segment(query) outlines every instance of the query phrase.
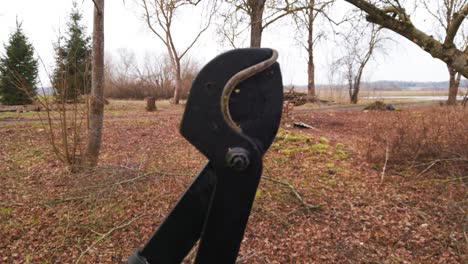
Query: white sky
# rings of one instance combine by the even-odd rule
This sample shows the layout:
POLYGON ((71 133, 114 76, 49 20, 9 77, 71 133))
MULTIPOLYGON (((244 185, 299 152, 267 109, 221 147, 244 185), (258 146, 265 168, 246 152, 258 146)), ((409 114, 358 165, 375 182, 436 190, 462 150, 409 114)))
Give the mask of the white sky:
MULTIPOLYGON (((47 85, 46 70, 50 71, 54 61, 53 42, 56 41, 59 29, 64 29, 72 5, 70 0, 0 0, 0 44, 7 43, 9 35, 14 29, 16 16, 23 22, 23 28, 46 67, 41 67, 40 75, 43 83, 47 85)), ((399 44, 388 48, 385 56, 378 56, 375 62, 370 64, 364 77, 365 81, 386 80, 429 81, 445 81, 448 77, 445 65, 405 39, 394 34, 390 34, 399 44)), ((162 43, 147 28, 140 16, 133 0, 126 0, 124 5, 122 0, 107 0, 105 10, 105 49, 107 54, 116 54, 119 49, 124 48, 135 53, 140 62, 148 54, 163 54, 165 49, 162 43)), ((279 61, 282 68, 284 84, 297 84, 301 85, 307 83, 306 55, 296 43, 291 28, 285 25, 277 26, 273 25, 265 31, 262 46, 278 49, 280 56, 279 61)), ((202 65, 227 48, 220 44, 219 37, 215 35, 215 25, 210 32, 206 32, 202 39, 192 50, 189 54, 191 58, 196 60, 202 65)), ((189 12, 178 16, 178 23, 175 28, 176 40, 181 50, 198 25, 198 17, 192 17, 189 12)), ((330 49, 330 44, 325 40, 318 48, 315 55, 316 59, 317 83, 327 83, 330 56, 334 51, 330 49)), ((93 5, 91 0, 79 0, 78 5, 84 15, 83 21, 87 27, 89 35, 91 34, 93 5)), ((3 45, 0 45, 0 54, 4 53, 3 45)), ((345 8, 352 8, 348 4, 342 3, 345 8)))

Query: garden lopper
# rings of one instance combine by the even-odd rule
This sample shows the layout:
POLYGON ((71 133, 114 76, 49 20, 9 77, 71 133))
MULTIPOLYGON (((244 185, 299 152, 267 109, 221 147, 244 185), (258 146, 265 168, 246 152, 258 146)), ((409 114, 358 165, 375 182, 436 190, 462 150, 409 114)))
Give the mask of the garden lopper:
POLYGON ((188 98, 180 129, 181 134, 209 160, 198 176, 194 180, 157 230, 142 249, 136 251, 127 261, 131 264, 152 264, 181 263, 199 240, 195 263, 202 264, 235 263, 243 237, 262 172, 262 160, 263 156, 272 143, 279 126, 282 111, 283 89, 280 68, 277 62, 277 51, 270 49, 236 49, 217 56, 202 69, 194 81, 188 98))

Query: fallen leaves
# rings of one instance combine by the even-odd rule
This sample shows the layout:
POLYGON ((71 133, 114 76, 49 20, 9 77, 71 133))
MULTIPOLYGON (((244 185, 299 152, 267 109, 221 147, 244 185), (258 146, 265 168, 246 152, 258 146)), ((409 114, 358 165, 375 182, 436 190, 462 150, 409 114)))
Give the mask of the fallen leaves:
MULTIPOLYGON (((329 113, 300 114, 301 120, 320 130, 301 130, 294 128, 284 128, 265 157, 263 174, 273 180, 262 179, 238 259, 238 263, 360 263, 364 262, 399 263, 461 262, 466 256, 466 239, 463 232, 466 214, 466 186, 456 181, 433 181, 424 183, 393 175, 387 169, 384 183, 380 184, 382 171, 367 163, 361 137, 366 135, 368 113, 354 112, 329 113), (305 205, 314 206, 321 205, 321 210, 307 210, 305 205)), ((47 146, 45 135, 30 122, 0 124, 0 135, 3 139, 0 148, 0 202, 0 259, 5 263, 30 262, 71 263, 107 263, 124 262, 135 249, 142 246, 168 213, 206 161, 202 155, 179 135, 178 128, 182 111, 169 109, 153 113, 135 110, 107 118, 104 127, 104 138, 100 167, 77 174, 70 174, 55 161, 47 146)))

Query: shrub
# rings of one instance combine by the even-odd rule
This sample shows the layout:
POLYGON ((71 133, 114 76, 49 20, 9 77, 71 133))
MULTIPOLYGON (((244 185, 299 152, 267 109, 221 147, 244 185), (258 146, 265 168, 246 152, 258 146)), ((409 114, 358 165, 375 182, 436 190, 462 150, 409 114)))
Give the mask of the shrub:
POLYGON ((463 178, 468 170, 468 110, 461 107, 436 107, 430 109, 415 111, 384 113, 376 113, 372 115, 369 125, 370 139, 367 150, 368 159, 372 162, 383 162, 388 159, 387 168, 399 168, 405 169, 416 168, 419 173, 431 171, 446 175, 455 175, 463 178))
MULTIPOLYGON (((174 95, 174 83, 172 73, 171 66, 167 58, 148 55, 142 66, 137 65, 136 59, 134 54, 125 50, 120 50, 118 59, 114 63, 111 57, 108 57, 106 62, 105 91, 105 97, 119 99, 143 99, 150 96, 159 99, 171 99, 174 95)), ((193 80, 198 72, 199 68, 197 64, 189 60, 184 61, 182 76, 183 88, 181 92, 181 99, 186 99, 193 80)))

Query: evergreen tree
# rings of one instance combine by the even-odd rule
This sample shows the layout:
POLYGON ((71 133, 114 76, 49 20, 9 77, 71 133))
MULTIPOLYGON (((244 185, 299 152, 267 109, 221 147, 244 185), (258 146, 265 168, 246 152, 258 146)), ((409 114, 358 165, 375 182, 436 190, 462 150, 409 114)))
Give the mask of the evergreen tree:
POLYGON ((34 57, 34 50, 32 44, 30 44, 21 27, 21 24, 17 20, 15 33, 11 34, 8 43, 4 47, 6 52, 4 56, 0 57, 0 99, 3 104, 11 105, 20 104, 31 104, 33 99, 36 95, 36 88, 38 73, 38 62, 34 57))
POLYGON ((82 15, 78 9, 75 1, 67 24, 67 29, 64 37, 59 36, 59 42, 55 45, 56 59, 56 64, 53 77, 53 84, 57 94, 56 95, 61 99, 68 101, 77 99, 79 95, 87 94, 90 92, 91 84, 91 52, 90 37, 86 35, 86 28, 81 23, 82 15))

